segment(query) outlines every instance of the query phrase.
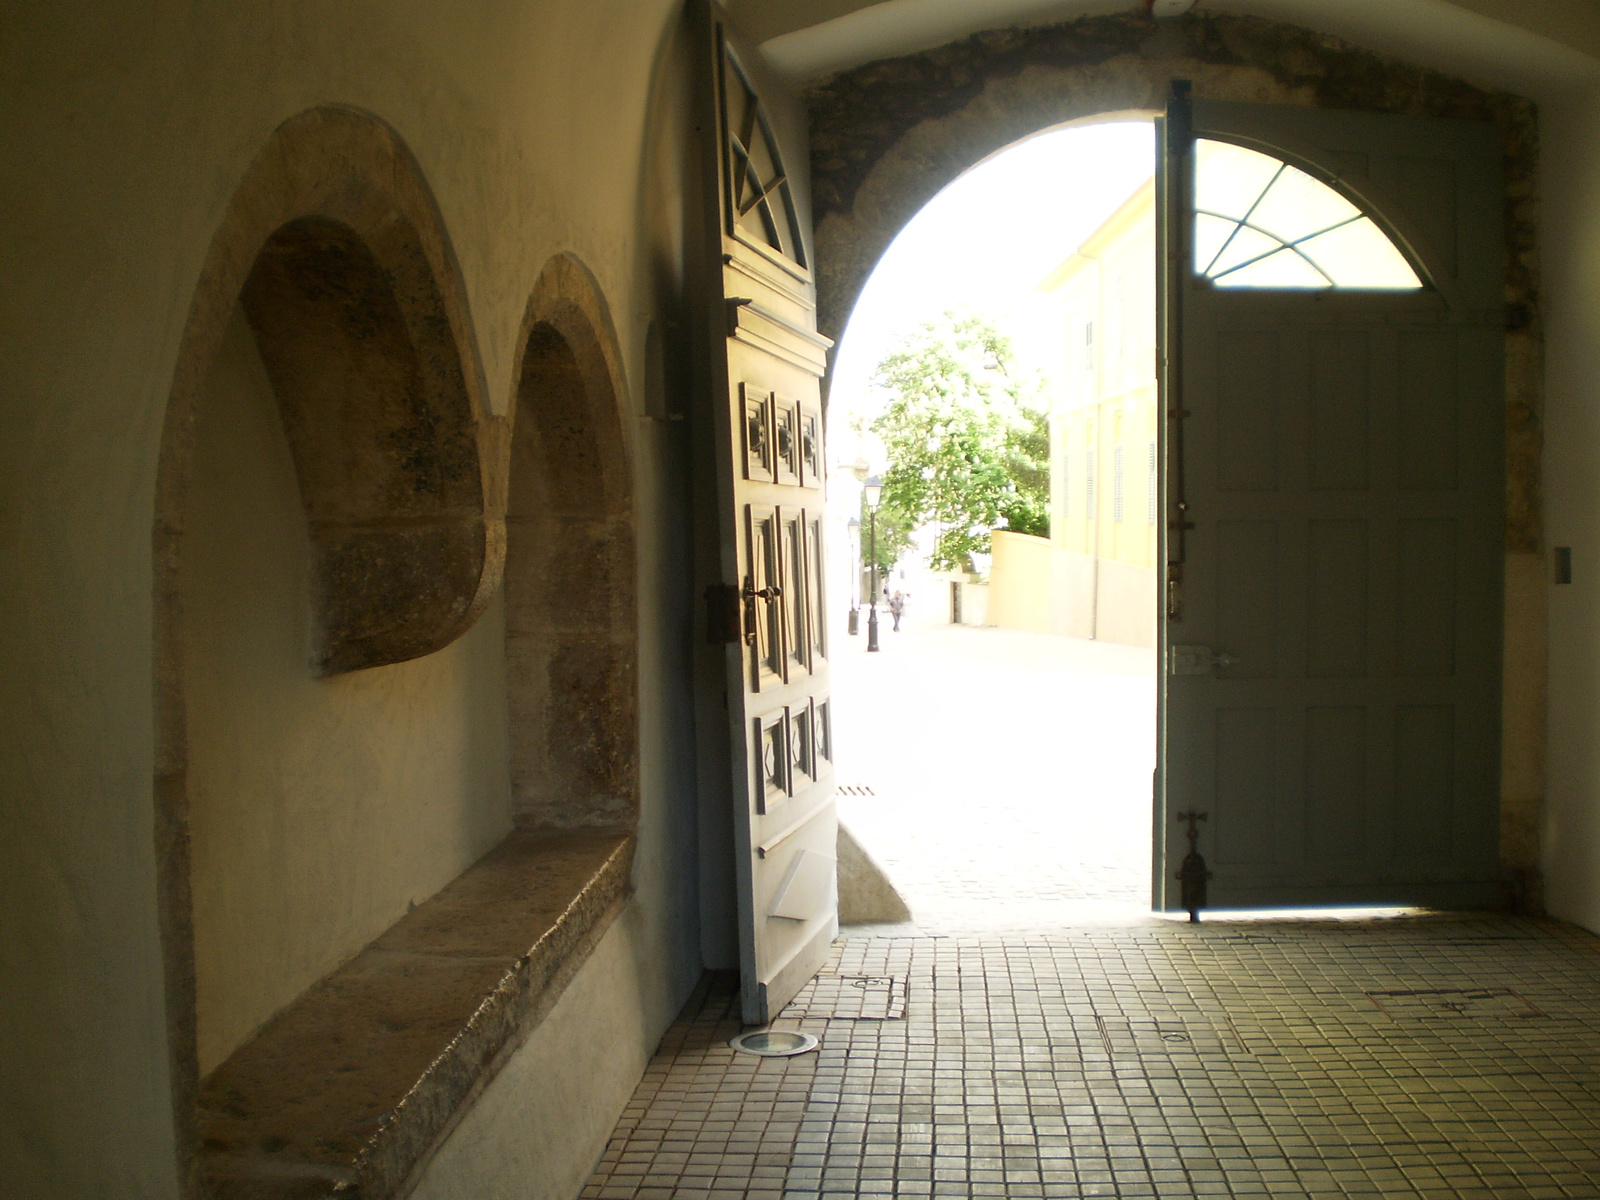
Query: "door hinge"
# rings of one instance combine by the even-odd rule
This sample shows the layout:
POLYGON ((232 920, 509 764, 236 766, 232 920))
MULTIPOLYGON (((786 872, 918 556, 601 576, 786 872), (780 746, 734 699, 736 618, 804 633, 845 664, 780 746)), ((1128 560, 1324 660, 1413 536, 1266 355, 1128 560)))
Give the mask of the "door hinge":
POLYGON ((741 599, 739 586, 730 584, 718 583, 707 586, 705 593, 707 620, 707 644, 724 645, 743 641, 741 599))
POLYGON ((1192 81, 1185 79, 1172 79, 1170 83, 1166 114, 1167 151, 1173 158, 1189 155, 1194 139, 1192 100, 1192 81))

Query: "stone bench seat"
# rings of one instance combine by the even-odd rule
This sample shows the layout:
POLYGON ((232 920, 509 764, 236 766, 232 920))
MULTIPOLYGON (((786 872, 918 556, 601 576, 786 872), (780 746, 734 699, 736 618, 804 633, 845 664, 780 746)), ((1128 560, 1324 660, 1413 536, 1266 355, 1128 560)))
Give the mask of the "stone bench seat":
POLYGON ((415 908, 362 951, 278 1013, 201 1083, 199 1101, 200 1165, 207 1194, 215 1200, 302 1200, 334 1196, 367 1200, 398 1195, 451 1127, 458 1110, 549 1009, 621 905, 628 887, 634 839, 619 831, 516 831, 426 903, 415 908))

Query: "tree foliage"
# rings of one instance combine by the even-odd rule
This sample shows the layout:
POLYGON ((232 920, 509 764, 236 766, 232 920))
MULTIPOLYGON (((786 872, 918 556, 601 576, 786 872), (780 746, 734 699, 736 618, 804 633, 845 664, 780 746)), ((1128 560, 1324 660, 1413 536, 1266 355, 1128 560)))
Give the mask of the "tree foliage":
POLYGON ((875 551, 875 559, 880 569, 880 578, 885 578, 893 566, 912 548, 914 531, 921 523, 892 500, 887 485, 875 517, 875 538, 873 534, 873 515, 868 512, 863 498, 861 515, 861 549, 863 563, 870 560, 875 551))
POLYGON ((880 545, 885 518, 908 531, 931 523, 938 529, 930 562, 935 570, 973 571, 973 555, 989 553, 991 530, 1001 527, 1045 537, 1049 526, 1049 443, 1047 411, 1039 381, 1019 373, 1010 341, 979 315, 949 313, 908 336, 879 365, 873 382, 890 393, 888 404, 871 427, 885 442, 890 464, 879 513, 880 545))

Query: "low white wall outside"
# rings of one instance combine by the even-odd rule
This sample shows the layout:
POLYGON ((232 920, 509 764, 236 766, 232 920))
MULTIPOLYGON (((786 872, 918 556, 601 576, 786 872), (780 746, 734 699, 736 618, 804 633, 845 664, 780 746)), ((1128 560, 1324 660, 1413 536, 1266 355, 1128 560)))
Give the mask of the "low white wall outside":
POLYGON ((989 585, 967 582, 960 582, 956 584, 961 588, 961 625, 980 627, 990 624, 989 615, 989 585))
POLYGON ((1157 573, 1154 569, 1055 548, 1043 539, 998 531, 994 536, 994 555, 990 578, 988 612, 996 626, 1152 648, 1156 640, 1157 573))
POLYGON ((992 556, 990 574, 989 614, 993 624, 1002 627, 1042 633, 1051 633, 1051 600, 1052 548, 1048 539, 1006 531, 997 530, 992 535, 992 556))

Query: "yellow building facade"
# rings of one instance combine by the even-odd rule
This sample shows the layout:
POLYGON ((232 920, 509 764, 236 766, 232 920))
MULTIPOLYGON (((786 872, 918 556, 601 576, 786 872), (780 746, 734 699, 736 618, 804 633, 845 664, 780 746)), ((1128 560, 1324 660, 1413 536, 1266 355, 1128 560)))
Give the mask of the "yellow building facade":
POLYGON ((1147 181, 1039 285, 1059 302, 1063 352, 1051 408, 1051 535, 1048 555, 1043 545, 1023 545, 1020 535, 997 533, 992 584, 997 623, 1009 624, 1006 614, 1017 613, 1021 626, 1074 636, 1153 647, 1158 543, 1157 458, 1159 424, 1156 374, 1154 181, 1147 181))
POLYGON ((1146 182, 1040 286, 1061 299, 1065 338, 1061 376, 1051 413, 1052 461, 1052 541, 1060 548, 1114 562, 1153 569, 1157 552, 1156 499, 1157 391, 1155 368, 1155 270, 1153 182, 1146 182))

